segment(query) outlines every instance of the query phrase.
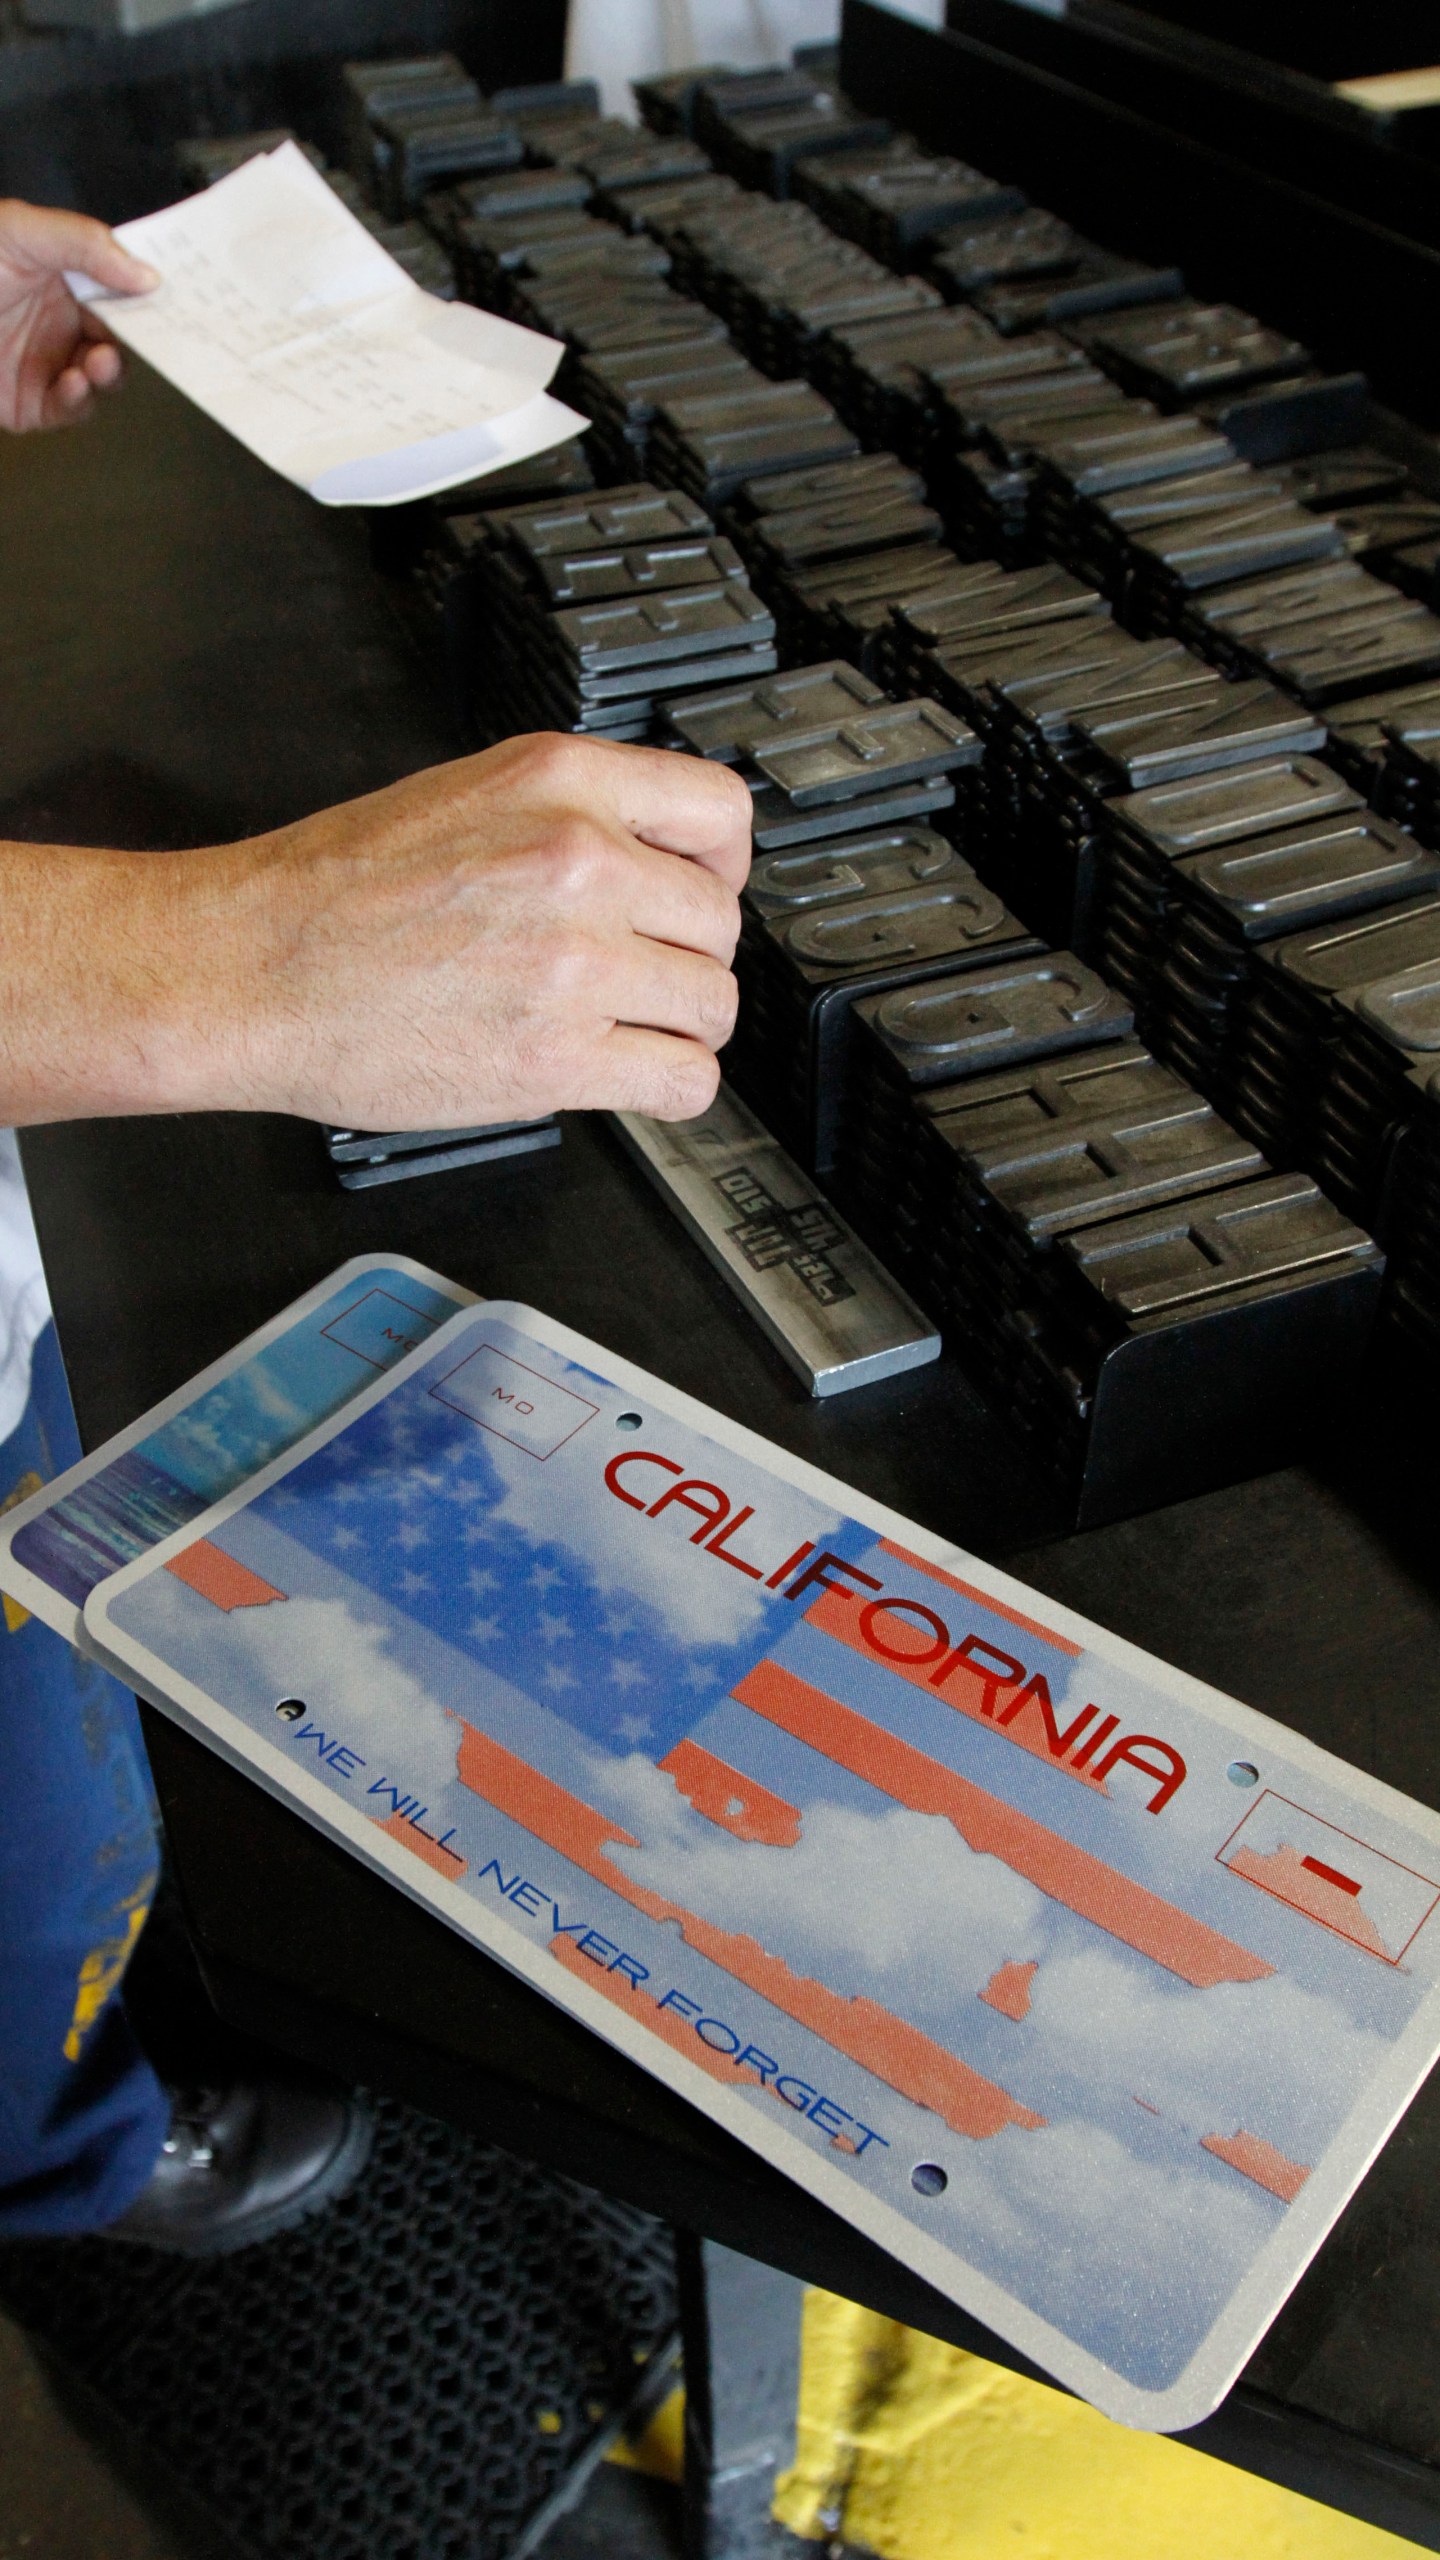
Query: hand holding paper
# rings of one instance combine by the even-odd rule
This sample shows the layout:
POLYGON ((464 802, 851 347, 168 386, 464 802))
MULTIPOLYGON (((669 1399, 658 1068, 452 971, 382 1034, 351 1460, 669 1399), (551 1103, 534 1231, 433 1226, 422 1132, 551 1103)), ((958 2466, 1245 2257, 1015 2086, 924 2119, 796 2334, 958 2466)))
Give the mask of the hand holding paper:
POLYGON ((109 388, 120 378, 120 356, 103 324, 84 305, 97 288, 114 295, 144 294, 159 281, 153 271, 126 251, 103 223, 70 211, 10 201, 0 205, 0 425, 14 432, 67 424, 85 413, 95 390, 109 388), (76 271, 77 294, 66 271, 76 271))
POLYGON ((91 301, 107 327, 268 464, 327 504, 387 504, 413 499, 528 456, 580 431, 585 421, 546 391, 562 351, 559 343, 467 305, 443 303, 417 286, 342 204, 294 143, 257 157, 203 193, 122 227, 115 237, 161 272, 159 289, 136 302, 70 278, 78 299, 91 301))

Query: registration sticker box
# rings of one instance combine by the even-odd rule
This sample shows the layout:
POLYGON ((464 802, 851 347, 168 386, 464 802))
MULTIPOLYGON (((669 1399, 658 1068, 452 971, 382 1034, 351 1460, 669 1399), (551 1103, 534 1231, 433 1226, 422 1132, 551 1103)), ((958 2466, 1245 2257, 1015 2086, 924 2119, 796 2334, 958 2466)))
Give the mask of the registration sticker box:
POLYGON ((1269 1788, 1257 1800, 1216 1856, 1229 1870, 1386 1963, 1400 1966, 1410 1945, 1440 1901, 1440 1885, 1269 1788))
POLYGON ((379 1370, 388 1369, 398 1357, 417 1348, 433 1328, 433 1318, 383 1288, 374 1288, 365 1294, 322 1329, 324 1338, 334 1342, 379 1370))
POLYGON ((486 1342, 429 1389, 434 1398, 542 1461, 552 1456, 596 1415, 598 1407, 486 1342))

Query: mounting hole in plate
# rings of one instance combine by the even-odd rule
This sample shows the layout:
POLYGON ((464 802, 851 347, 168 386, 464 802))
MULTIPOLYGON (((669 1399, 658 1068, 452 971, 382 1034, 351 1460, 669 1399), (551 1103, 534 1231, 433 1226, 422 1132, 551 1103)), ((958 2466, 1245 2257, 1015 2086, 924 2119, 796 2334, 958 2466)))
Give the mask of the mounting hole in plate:
POLYGON ((284 1697, 276 1703, 275 1711, 278 1716, 290 1722, 298 1721, 305 1716, 308 1711, 304 1701, 294 1697, 284 1697))
POLYGON ((1251 1763, 1243 1761, 1235 1761, 1228 1766, 1227 1775, 1232 1784, 1243 1789, 1249 1789, 1258 1783, 1259 1777, 1258 1769, 1251 1763))
POLYGON ((616 1427, 621 1430, 632 1432, 640 1429, 643 1424, 643 1416, 633 1411, 626 1411, 616 1416, 616 1427))
POLYGON ((911 2174, 912 2187, 920 2194, 929 2197, 944 2193, 948 2185, 948 2175, 944 2168, 937 2163, 923 2161, 914 2167, 911 2174))

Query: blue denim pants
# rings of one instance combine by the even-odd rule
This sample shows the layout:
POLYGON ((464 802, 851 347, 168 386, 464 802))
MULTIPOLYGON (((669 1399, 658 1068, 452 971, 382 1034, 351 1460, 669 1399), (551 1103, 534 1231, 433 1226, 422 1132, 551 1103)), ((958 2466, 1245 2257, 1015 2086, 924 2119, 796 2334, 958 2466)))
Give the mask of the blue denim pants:
MULTIPOLYGON (((93 2231, 118 2218, 146 2183, 168 2126, 168 2105, 130 2027, 117 1991, 153 1895, 157 1860, 155 1809, 133 1696, 51 1631, 5 1599, 0 1627, 0 2238, 93 2231)), ((79 1443, 52 1323, 35 1345, 30 1399, 20 1425, 0 1447, 0 1504, 32 1492, 79 1457, 79 1443)))

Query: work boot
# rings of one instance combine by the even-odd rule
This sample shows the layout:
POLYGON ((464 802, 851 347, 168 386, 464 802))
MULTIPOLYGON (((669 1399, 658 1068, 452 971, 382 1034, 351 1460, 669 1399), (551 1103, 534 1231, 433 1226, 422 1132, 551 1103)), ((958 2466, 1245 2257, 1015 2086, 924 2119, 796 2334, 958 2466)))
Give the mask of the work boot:
POLYGON ((149 2182, 131 2208, 101 2236, 196 2257, 219 2256, 277 2236, 339 2198, 356 2181, 368 2159, 373 2133, 371 2112, 358 2096, 278 2076, 232 2080, 226 2085, 173 2090, 170 2129, 149 2182))

